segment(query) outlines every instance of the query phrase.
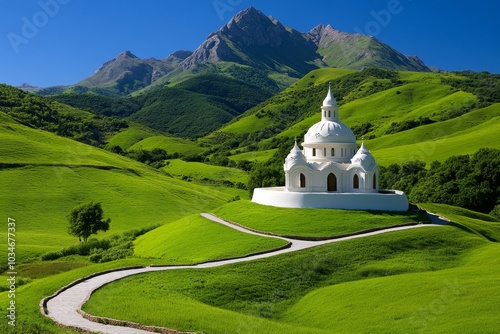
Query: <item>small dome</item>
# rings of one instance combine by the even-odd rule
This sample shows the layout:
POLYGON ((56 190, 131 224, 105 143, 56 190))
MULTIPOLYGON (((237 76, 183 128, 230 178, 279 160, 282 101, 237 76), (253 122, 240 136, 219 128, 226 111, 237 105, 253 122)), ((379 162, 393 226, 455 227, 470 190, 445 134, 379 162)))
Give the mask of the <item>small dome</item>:
POLYGON ((286 158, 288 160, 301 161, 306 161, 306 159, 304 155, 300 149, 297 144, 297 142, 295 142, 294 146, 286 158))
POLYGON ((372 170, 376 165, 375 159, 371 153, 365 146, 363 141, 361 146, 354 156, 351 159, 351 163, 360 165, 367 171, 372 170))
POLYGON ((304 138, 304 143, 322 143, 326 142, 345 143, 356 143, 356 138, 351 129, 346 125, 339 121, 340 122, 328 121, 324 120, 317 123, 310 127, 304 138))

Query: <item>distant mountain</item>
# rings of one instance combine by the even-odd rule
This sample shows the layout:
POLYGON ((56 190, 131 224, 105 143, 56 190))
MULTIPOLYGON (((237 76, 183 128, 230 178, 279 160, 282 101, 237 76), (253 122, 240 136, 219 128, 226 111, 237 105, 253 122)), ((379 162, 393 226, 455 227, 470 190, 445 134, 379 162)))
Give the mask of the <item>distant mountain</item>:
POLYGON ((92 91, 103 95, 118 96, 153 87, 174 84, 200 74, 220 74, 240 80, 252 80, 252 84, 257 84, 274 93, 289 85, 313 69, 327 67, 338 67, 354 69, 373 67, 398 70, 431 71, 417 56, 406 56, 373 37, 342 32, 329 25, 318 25, 305 34, 283 25, 277 20, 252 7, 238 13, 225 25, 217 31, 210 34, 207 38, 194 52, 186 51, 178 51, 162 60, 154 59, 140 59, 127 50, 113 59, 103 64, 93 75, 73 86, 65 87, 58 87, 41 90, 40 94, 51 94, 72 91, 78 93, 92 91))
POLYGON ((307 36, 313 41, 317 47, 317 52, 322 56, 322 60, 329 67, 338 67, 356 69, 361 69, 365 67, 375 67, 379 68, 399 70, 422 71, 426 72, 431 71, 418 57, 404 55, 373 37, 359 34, 351 34, 339 31, 328 25, 318 25, 308 32, 307 36))
POLYGON ((54 100, 81 109, 90 111, 95 114, 129 119, 146 125, 157 130, 183 137, 199 137, 217 129, 242 113, 261 102, 271 97, 270 93, 256 86, 219 75, 200 75, 184 81, 174 87, 164 87, 155 89, 133 97, 111 97, 90 93, 81 94, 71 93, 60 94, 50 96, 54 100))
POLYGON ((30 92, 30 91, 34 91, 40 88, 27 83, 24 83, 16 87, 22 90, 30 92))
POLYGON ((185 59, 191 52, 177 52, 162 60, 152 58, 143 60, 137 57, 129 51, 124 51, 115 58, 103 64, 93 75, 79 83, 78 85, 91 87, 100 86, 115 86, 118 91, 122 93, 128 93, 146 87, 159 78, 173 71, 181 61, 185 59))
POLYGON ((255 8, 251 7, 234 16, 230 21, 218 31, 210 35, 204 43, 189 57, 180 64, 185 69, 189 69, 203 63, 215 63, 220 61, 231 62, 269 70, 275 72, 286 73, 292 76, 299 77, 313 69, 325 65, 318 58, 315 43, 305 35, 291 28, 287 28, 275 19, 266 16, 255 8))

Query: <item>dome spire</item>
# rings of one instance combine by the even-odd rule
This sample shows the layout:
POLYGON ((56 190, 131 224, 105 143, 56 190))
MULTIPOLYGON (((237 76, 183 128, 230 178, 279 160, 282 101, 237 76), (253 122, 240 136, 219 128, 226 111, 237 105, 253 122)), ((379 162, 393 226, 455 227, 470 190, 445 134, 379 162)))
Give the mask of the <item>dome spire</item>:
POLYGON ((329 81, 327 95, 324 100, 321 108, 322 110, 322 121, 327 121, 338 122, 338 108, 337 103, 331 91, 331 84, 329 81))

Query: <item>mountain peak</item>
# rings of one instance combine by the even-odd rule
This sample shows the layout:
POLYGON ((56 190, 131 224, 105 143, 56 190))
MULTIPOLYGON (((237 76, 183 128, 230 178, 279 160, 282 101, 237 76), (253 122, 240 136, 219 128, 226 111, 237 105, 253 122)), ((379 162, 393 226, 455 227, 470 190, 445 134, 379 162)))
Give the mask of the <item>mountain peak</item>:
POLYGON ((138 57, 134 55, 131 51, 126 50, 126 51, 121 52, 117 57, 118 58, 130 58, 139 59, 138 57))
POLYGON ((244 10, 239 12, 233 17, 229 23, 230 25, 231 21, 240 22, 241 20, 245 20, 251 18, 263 17, 268 18, 262 12, 255 8, 251 6, 244 10))

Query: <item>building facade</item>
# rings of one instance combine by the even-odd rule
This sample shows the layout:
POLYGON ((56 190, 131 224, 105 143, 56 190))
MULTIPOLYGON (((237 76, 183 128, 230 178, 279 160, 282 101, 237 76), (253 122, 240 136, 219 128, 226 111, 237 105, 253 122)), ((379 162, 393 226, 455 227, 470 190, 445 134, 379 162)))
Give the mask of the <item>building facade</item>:
POLYGON ((252 201, 261 204, 280 207, 299 208, 331 208, 363 210, 406 211, 409 204, 406 196, 403 192, 395 190, 379 190, 379 168, 373 156, 362 141, 361 147, 357 149, 356 138, 351 129, 339 120, 339 109, 329 87, 321 109, 321 121, 311 126, 305 135, 301 150, 296 142, 284 162, 285 182, 285 187, 259 188, 254 189, 252 201))
POLYGON ((358 193, 378 193, 378 182, 379 168, 373 156, 363 143, 357 150, 356 138, 351 129, 340 121, 337 103, 329 90, 321 108, 321 121, 313 125, 304 136, 303 152, 296 143, 285 160, 284 168, 286 181, 285 186, 286 191, 319 192, 358 193))

